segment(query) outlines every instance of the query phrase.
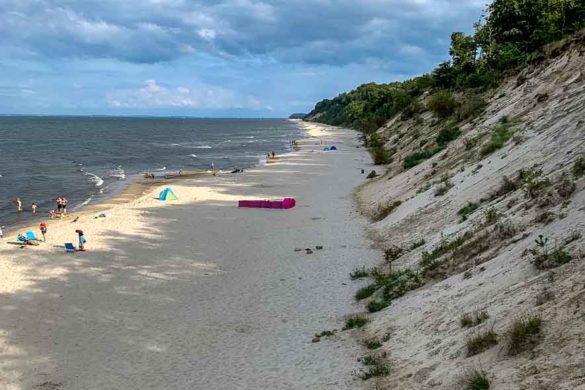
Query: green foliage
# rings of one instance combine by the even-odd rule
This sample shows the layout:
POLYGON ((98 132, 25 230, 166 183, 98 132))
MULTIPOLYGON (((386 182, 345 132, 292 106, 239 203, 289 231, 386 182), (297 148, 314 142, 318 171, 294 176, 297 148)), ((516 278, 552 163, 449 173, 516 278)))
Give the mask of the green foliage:
POLYGON ((485 351, 498 344, 498 338, 496 333, 492 330, 488 330, 483 332, 475 334, 469 337, 466 341, 467 357, 470 357, 476 355, 485 351))
POLYGON ((441 184, 440 186, 436 188, 434 193, 435 197, 438 197, 446 195, 450 189, 454 187, 453 183, 447 178, 447 179, 442 180, 441 184))
POLYGON ((421 267, 426 265, 448 253, 451 252, 459 247, 472 237, 472 233, 466 233, 450 241, 446 239, 444 240, 430 252, 426 251, 422 253, 422 258, 421 267))
POLYGON ((373 313, 378 312, 389 306, 389 303, 385 301, 381 301, 373 300, 375 301, 371 301, 367 304, 367 308, 370 313, 373 313))
POLYGON ((386 252, 383 254, 385 255, 385 259, 387 263, 390 263, 396 260, 401 257, 403 253, 403 249, 397 246, 394 246, 384 251, 386 252))
POLYGON ((436 139, 436 143, 441 147, 445 147, 447 145, 451 142, 457 139, 462 134, 461 130, 457 127, 449 127, 440 131, 436 139))
POLYGON ((469 328, 477 326, 486 321, 489 317, 488 313, 484 311, 479 312, 471 313, 466 313, 461 316, 460 321, 461 327, 465 328, 469 328))
POLYGON ((359 315, 352 315, 346 319, 345 325, 343 329, 343 330, 347 330, 357 328, 361 328, 365 326, 368 322, 368 320, 365 316, 359 315))
POLYGON ((367 349, 374 350, 379 348, 382 346, 382 342, 376 338, 372 338, 374 339, 369 339, 364 341, 364 345, 367 349))
POLYGON ((489 379, 484 371, 478 370, 477 369, 469 372, 463 377, 461 382, 461 386, 463 390, 490 390, 490 383, 489 379))
POLYGON ((424 239, 420 239, 420 240, 414 242, 410 245, 409 250, 414 250, 426 244, 426 242, 424 239))
POLYGON ((535 241, 535 247, 528 251, 533 255, 533 262, 536 268, 540 270, 546 270, 555 268, 570 262, 572 260, 572 256, 565 250, 563 246, 555 246, 551 252, 548 246, 549 240, 542 235, 540 235, 535 241))
POLYGON ((408 292, 421 286, 422 282, 419 277, 418 274, 409 269, 392 272, 388 274, 381 274, 376 277, 376 285, 383 289, 383 296, 387 303, 389 304, 391 300, 399 298, 403 296, 408 292))
MULTIPOLYGON (((453 114, 457 105, 449 90, 482 90, 497 86, 504 75, 518 70, 525 65, 530 55, 547 44, 558 40, 577 31, 585 25, 585 0, 494 0, 487 7, 484 18, 475 25, 475 33, 471 36, 457 31, 451 35, 450 60, 439 64, 431 74, 405 81, 386 84, 365 84, 348 93, 344 93, 331 100, 327 99, 318 103, 308 117, 312 120, 333 125, 346 125, 370 134, 387 121, 404 110, 403 119, 411 118, 419 109, 412 104, 425 91, 434 87, 438 92, 430 99, 429 106, 439 117, 446 118, 453 114)), ((461 109, 458 118, 462 119, 476 115, 482 104, 473 104, 461 109)), ((502 137, 485 149, 486 155, 497 149, 502 137)))
POLYGON ((527 170, 522 170, 519 172, 518 179, 521 187, 525 194, 526 198, 531 199, 537 198, 543 190, 551 185, 550 179, 543 177, 542 178, 543 172, 541 169, 532 168, 527 170))
POLYGON ((439 90, 429 98, 428 103, 428 108, 436 115, 440 118, 447 118, 451 116, 455 111, 457 104, 451 92, 447 90, 439 90))
POLYGON ((487 225, 491 225, 495 224, 498 220, 499 218, 499 214, 498 214, 496 209, 495 208, 491 208, 487 210, 485 214, 486 219, 486 223, 487 225))
POLYGON ((467 220, 469 215, 473 214, 479 207, 479 204, 470 202, 468 202, 467 205, 460 209, 457 214, 461 217, 462 221, 466 221, 467 220))
POLYGON ((392 157, 388 150, 387 150, 383 147, 377 147, 373 148, 370 148, 369 150, 372 156, 375 165, 386 165, 392 163, 393 161, 392 157))
POLYGON ((356 300, 362 300, 370 297, 377 291, 378 287, 377 285, 373 284, 366 286, 358 290, 355 295, 356 300))
POLYGON ((542 321, 540 317, 536 316, 532 316, 527 318, 514 321, 509 330, 509 340, 507 350, 508 354, 513 356, 521 353, 531 348, 539 342, 542 326, 542 321))
POLYGON ((579 179, 585 175, 585 156, 579 156, 575 162, 572 169, 573 175, 575 179, 579 179))
POLYGON ((420 164, 426 160, 432 157, 443 150, 443 148, 439 146, 431 148, 425 149, 421 151, 413 153, 405 157, 403 164, 404 169, 409 169, 416 166, 420 164))
POLYGON ((509 123, 505 121, 501 121, 501 123, 492 130, 490 141, 483 145, 480 152, 482 157, 484 157, 490 154, 503 147, 513 136, 513 132, 509 123))
POLYGON ((369 355, 361 359, 362 364, 368 368, 368 370, 360 372, 357 376, 363 380, 368 380, 374 377, 381 377, 389 375, 390 371, 387 365, 381 357, 377 357, 369 355))

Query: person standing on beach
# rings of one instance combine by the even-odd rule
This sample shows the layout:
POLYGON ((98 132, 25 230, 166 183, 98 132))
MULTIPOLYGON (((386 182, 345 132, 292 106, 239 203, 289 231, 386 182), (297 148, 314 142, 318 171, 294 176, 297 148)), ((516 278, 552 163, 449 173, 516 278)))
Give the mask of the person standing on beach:
POLYGON ((0 226, 0 239, 3 239, 3 230, 2 230, 4 226, 0 226))
POLYGON ((40 230, 43 237, 43 241, 46 241, 47 226, 45 222, 42 222, 40 225, 40 230))
POLYGON ((86 244, 86 239, 82 230, 78 229, 74 231, 78 234, 79 241, 79 245, 78 250, 81 251, 85 251, 84 246, 85 242, 86 244))
POLYGON ((62 208, 62 199, 59 195, 59 198, 58 196, 56 200, 57 208, 57 213, 61 214, 62 208))
POLYGON ((32 213, 35 214, 36 214, 37 208, 37 207, 36 203, 32 203, 31 210, 32 208, 32 213))
POLYGON ((65 216, 67 213, 67 209, 68 199, 64 197, 62 199, 62 211, 65 216))
POLYGON ((15 202, 16 206, 17 212, 22 212, 22 203, 20 198, 16 198, 15 202))
POLYGON ((273 151, 270 153, 272 154, 272 158, 274 159, 276 155, 277 154, 273 151))

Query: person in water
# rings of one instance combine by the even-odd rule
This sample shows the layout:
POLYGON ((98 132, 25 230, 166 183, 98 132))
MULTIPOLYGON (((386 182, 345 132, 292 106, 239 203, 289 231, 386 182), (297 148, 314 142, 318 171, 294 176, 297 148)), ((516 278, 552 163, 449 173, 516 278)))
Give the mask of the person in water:
POLYGON ((82 230, 78 229, 74 231, 78 234, 79 243, 78 250, 81 251, 85 251, 84 246, 85 242, 86 244, 86 239, 82 230))
POLYGON ((37 207, 36 203, 32 203, 31 210, 32 208, 32 213, 35 214, 36 214, 37 208, 37 207))
POLYGON ((40 230, 43 237, 43 241, 46 241, 47 226, 45 222, 41 222, 43 223, 40 223, 40 230))
POLYGON ((65 216, 67 213, 67 209, 68 199, 64 197, 62 199, 62 212, 65 216))
POLYGON ((15 201, 17 212, 21 212, 22 210, 22 203, 20 198, 16 198, 15 201))
POLYGON ((57 213, 59 213, 60 214, 62 210, 62 199, 60 195, 59 198, 58 196, 56 200, 57 208, 57 213))

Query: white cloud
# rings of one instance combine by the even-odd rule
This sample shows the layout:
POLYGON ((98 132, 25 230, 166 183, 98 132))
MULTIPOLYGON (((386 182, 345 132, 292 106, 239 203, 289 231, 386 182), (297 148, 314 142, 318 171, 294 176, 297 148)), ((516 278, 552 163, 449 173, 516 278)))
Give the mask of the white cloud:
POLYGON ((109 92, 106 96, 107 103, 110 107, 121 108, 180 108, 203 109, 225 109, 236 108, 257 109, 262 107, 262 103, 253 97, 248 97, 240 98, 234 92, 222 87, 207 85, 200 85, 190 88, 182 86, 170 87, 160 84, 155 80, 146 80, 145 86, 135 89, 118 90, 109 92))

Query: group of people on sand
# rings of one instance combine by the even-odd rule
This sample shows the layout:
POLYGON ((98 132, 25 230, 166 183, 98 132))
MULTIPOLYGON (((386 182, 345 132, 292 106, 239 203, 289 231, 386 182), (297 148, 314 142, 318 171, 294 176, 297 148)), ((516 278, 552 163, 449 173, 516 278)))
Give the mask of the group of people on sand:
MULTIPOLYGON (((17 237, 17 241, 25 245, 30 245, 34 246, 39 245, 39 240, 35 239, 31 239, 24 233, 18 233, 17 237)), ((75 232, 78 237, 78 246, 77 251, 85 251, 85 245, 87 241, 84 232, 80 229, 76 229, 75 232)), ((43 242, 46 242, 46 240, 48 229, 46 221, 39 224, 39 229, 41 233, 43 242)), ((0 239, 3 239, 2 227, 0 227, 0 239)))
POLYGON ((272 159, 276 158, 276 153, 273 151, 267 153, 267 157, 268 159, 272 158, 272 159))

